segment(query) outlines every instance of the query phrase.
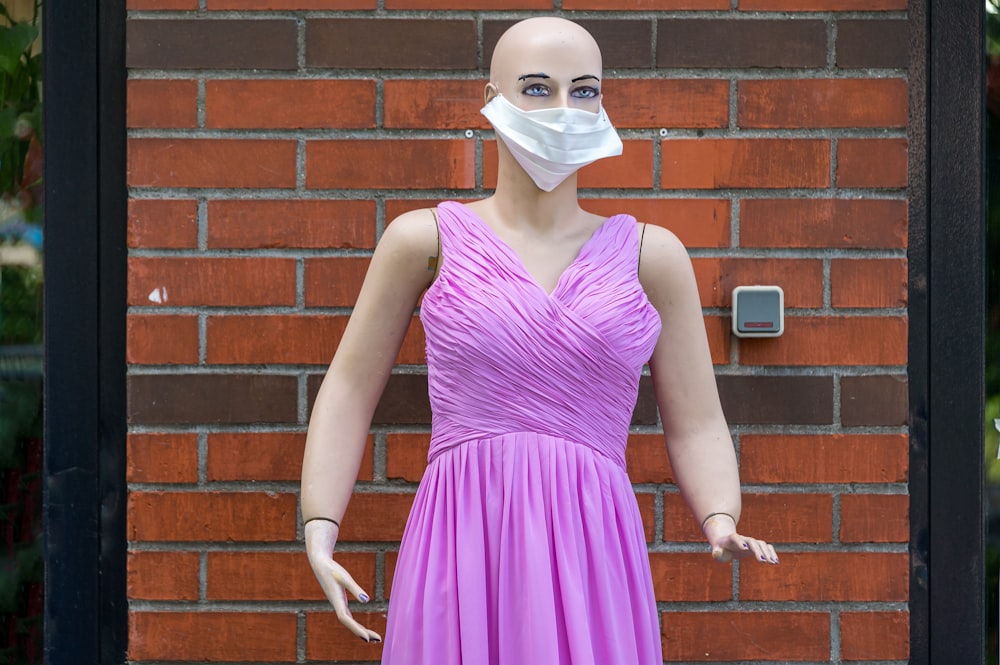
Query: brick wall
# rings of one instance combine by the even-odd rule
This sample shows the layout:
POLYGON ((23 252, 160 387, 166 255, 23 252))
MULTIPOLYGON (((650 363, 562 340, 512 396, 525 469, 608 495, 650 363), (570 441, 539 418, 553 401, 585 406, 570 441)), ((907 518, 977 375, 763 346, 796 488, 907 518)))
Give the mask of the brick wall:
MULTIPOLYGON (((338 662, 377 659, 380 653, 342 630, 307 567, 297 506, 297 480, 311 398, 338 341, 376 239, 394 215, 441 199, 482 197, 496 180, 495 145, 478 110, 492 44, 513 18, 553 11, 553 2, 539 0, 128 0, 129 248, 129 533, 130 658, 134 661, 338 662)), ((590 29, 604 48, 606 107, 625 139, 624 156, 590 166, 580 178, 587 207, 606 214, 623 210, 676 231, 693 255, 724 406, 738 447, 745 490, 744 530, 778 543, 782 566, 714 565, 673 483, 647 382, 640 397, 627 461, 644 515, 667 661, 905 661, 908 654, 906 351, 907 18, 904 0, 564 0, 554 4, 590 29), (728 333, 731 288, 756 282, 782 285, 788 307, 784 337, 740 342, 728 333)), ((345 519, 339 557, 374 596, 362 619, 381 631, 400 534, 430 438, 422 332, 415 317, 373 427, 357 491, 345 519)))

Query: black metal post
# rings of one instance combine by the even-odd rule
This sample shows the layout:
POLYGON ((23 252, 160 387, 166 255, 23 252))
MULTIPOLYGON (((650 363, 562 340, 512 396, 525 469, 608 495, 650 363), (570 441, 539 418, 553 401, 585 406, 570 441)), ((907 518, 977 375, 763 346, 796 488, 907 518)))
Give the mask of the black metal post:
POLYGON ((45 442, 44 527, 45 543, 45 663, 122 663, 125 659, 127 616, 125 585, 125 361, 125 132, 124 1, 118 0, 44 0, 43 9, 45 136, 45 442))
MULTIPOLYGON (((911 348, 910 367, 913 448, 911 474, 913 573, 911 616, 912 663, 981 663, 985 658, 984 567, 985 525, 983 500, 985 237, 984 196, 984 4, 979 0, 927 0, 925 17, 911 13, 911 21, 926 29, 926 77, 910 81, 926 93, 927 115, 910 121, 917 139, 911 149, 911 161, 925 159, 926 182, 911 182, 911 223, 911 348)), ((911 164, 911 173, 922 168, 920 161, 911 164)))

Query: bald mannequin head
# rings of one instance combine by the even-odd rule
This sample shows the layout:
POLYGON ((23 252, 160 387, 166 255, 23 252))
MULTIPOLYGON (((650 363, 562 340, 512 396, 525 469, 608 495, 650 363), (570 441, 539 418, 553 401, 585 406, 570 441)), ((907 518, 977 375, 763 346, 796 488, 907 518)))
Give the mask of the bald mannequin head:
POLYGON ((602 57, 596 41, 584 28, 568 20, 556 17, 537 17, 520 21, 509 28, 498 40, 491 60, 490 79, 485 91, 486 103, 499 93, 515 105, 526 110, 564 106, 584 109, 596 112, 600 106, 600 83, 602 75, 602 57))

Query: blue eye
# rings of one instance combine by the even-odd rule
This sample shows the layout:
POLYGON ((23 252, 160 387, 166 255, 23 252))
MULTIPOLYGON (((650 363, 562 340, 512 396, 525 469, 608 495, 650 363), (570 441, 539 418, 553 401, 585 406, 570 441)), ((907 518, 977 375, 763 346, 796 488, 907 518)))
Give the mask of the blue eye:
POLYGON ((531 96, 548 96, 548 88, 541 84, 532 84, 524 89, 522 93, 531 96))
POLYGON ((574 97, 581 98, 594 98, 598 97, 600 93, 599 90, 594 87, 588 86, 575 89, 571 93, 574 97))

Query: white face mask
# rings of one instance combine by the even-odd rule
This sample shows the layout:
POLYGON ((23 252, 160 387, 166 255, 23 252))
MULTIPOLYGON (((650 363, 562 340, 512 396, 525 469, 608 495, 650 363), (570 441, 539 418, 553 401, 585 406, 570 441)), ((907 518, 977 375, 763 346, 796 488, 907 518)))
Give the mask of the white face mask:
POLYGON ((498 93, 481 111, 493 125, 496 135, 501 138, 516 160, 542 191, 551 191, 575 171, 599 159, 622 154, 623 144, 602 106, 598 113, 565 107, 527 111, 519 109, 498 93))

